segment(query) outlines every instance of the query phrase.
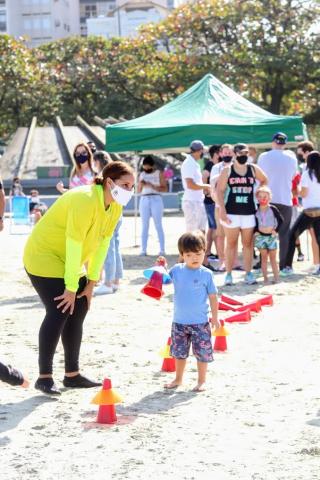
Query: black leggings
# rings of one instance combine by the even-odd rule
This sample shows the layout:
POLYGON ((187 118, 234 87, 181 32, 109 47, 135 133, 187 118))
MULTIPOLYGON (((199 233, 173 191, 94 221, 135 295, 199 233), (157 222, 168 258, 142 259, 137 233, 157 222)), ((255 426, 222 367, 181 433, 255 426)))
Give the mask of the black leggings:
MULTIPOLYGON (((53 357, 60 337, 64 348, 65 368, 65 372, 74 372, 79 370, 79 356, 82 337, 82 326, 88 310, 87 299, 83 297, 76 300, 73 314, 71 316, 68 311, 63 313, 61 308, 57 309, 58 302, 53 300, 56 297, 62 295, 65 289, 64 279, 60 278, 51 278, 35 276, 27 272, 33 286, 37 292, 46 309, 46 314, 39 331, 39 370, 40 374, 52 374, 53 357)), ((86 277, 82 277, 79 281, 78 293, 83 291, 87 283, 86 277)))
POLYGON ((297 238, 301 235, 303 231, 312 227, 313 227, 319 248, 320 248, 320 217, 311 218, 306 215, 302 212, 297 219, 292 227, 290 231, 289 238, 289 243, 286 261, 286 266, 292 267, 293 259, 295 250, 295 246, 297 238))

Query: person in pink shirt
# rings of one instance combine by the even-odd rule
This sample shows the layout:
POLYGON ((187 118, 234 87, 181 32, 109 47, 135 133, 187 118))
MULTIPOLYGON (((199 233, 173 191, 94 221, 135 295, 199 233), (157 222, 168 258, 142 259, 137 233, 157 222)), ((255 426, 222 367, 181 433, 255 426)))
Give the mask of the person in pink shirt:
MULTIPOLYGON (((74 166, 71 172, 69 183, 69 189, 81 186, 92 184, 92 183, 96 174, 93 168, 93 156, 91 150, 86 143, 80 143, 76 145, 73 154, 74 166)), ((68 189, 64 187, 63 182, 60 181, 56 186, 57 190, 61 193, 65 193, 68 189)))

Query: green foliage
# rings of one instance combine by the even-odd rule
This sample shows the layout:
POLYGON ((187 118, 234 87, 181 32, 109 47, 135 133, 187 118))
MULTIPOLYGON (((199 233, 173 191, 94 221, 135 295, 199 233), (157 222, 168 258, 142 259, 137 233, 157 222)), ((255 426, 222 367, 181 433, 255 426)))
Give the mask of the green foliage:
POLYGON ((0 35, 0 137, 5 137, 19 125, 28 125, 33 115, 37 115, 39 124, 52 122, 58 112, 65 123, 73 122, 77 114, 84 116, 88 121, 92 121, 94 115, 132 118, 153 110, 181 93, 208 72, 212 73, 232 88, 274 113, 304 115, 307 121, 315 124, 320 122, 319 80, 320 76, 320 48, 319 36, 313 28, 320 20, 320 6, 318 1, 306 0, 201 0, 196 2, 189 2, 174 11, 162 22, 143 26, 135 39, 124 38, 108 40, 98 37, 83 38, 79 37, 69 38, 47 44, 37 49, 29 50, 23 43, 5 35, 0 35))

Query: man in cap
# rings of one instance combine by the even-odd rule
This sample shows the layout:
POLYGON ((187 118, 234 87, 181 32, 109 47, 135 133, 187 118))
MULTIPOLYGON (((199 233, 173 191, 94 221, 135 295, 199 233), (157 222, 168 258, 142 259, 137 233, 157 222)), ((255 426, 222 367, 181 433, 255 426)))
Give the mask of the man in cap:
POLYGON ((259 156, 258 163, 259 167, 264 171, 268 178, 268 185, 272 192, 272 202, 279 210, 283 218, 283 222, 279 231, 279 262, 280 274, 285 274, 286 260, 288 245, 290 224, 292 215, 292 181, 298 169, 297 160, 293 152, 285 149, 287 141, 287 134, 280 132, 273 134, 272 143, 272 148, 270 151, 263 153, 259 156))
POLYGON ((204 145, 202 141, 198 140, 193 140, 190 145, 190 154, 187 155, 181 166, 181 174, 184 191, 182 202, 182 209, 184 213, 186 225, 186 231, 188 232, 199 229, 205 232, 207 220, 206 212, 203 201, 204 199, 204 191, 210 192, 210 184, 204 184, 202 178, 201 169, 199 163, 200 159, 202 159, 204 154, 204 145))

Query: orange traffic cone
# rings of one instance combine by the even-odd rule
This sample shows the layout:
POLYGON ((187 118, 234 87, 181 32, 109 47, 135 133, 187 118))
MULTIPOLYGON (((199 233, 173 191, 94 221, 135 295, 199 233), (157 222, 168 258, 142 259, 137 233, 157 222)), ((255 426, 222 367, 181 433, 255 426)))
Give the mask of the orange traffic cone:
POLYGON ((261 304, 259 300, 252 302, 243 305, 236 308, 236 311, 240 311, 249 310, 252 312, 258 313, 261 312, 261 304))
POLYGON ((218 303, 218 309, 220 310, 227 311, 231 310, 232 311, 237 311, 236 308, 231 305, 224 302, 220 300, 218 303))
POLYGON ((238 306, 243 305, 243 302, 240 301, 234 298, 223 294, 222 296, 221 294, 221 300, 226 303, 230 305, 234 305, 238 306))
POLYGON ((250 310, 245 310, 224 319, 225 322, 233 323, 234 322, 248 322, 252 319, 251 318, 250 310))
POLYGON ((272 295, 268 295, 266 296, 265 296, 259 299, 260 304, 263 306, 272 306, 273 304, 273 297, 272 295))
POLYGON ((91 403, 99 405, 99 407, 97 419, 97 423, 106 424, 111 424, 116 422, 117 420, 115 408, 115 404, 123 401, 121 397, 114 391, 112 389, 111 379, 104 379, 102 388, 95 396, 92 400, 91 403))
POLYGON ((222 352, 227 350, 227 345, 226 336, 230 334, 229 333, 228 331, 224 326, 224 320, 220 320, 220 322, 221 326, 213 331, 212 335, 216 337, 215 339, 214 346, 213 348, 215 352, 220 351, 222 352))
POLYGON ((175 358, 173 358, 170 354, 171 337, 169 337, 167 343, 165 347, 160 353, 164 360, 163 361, 161 370, 165 372, 174 372, 176 371, 175 358))

